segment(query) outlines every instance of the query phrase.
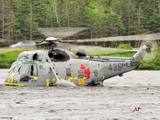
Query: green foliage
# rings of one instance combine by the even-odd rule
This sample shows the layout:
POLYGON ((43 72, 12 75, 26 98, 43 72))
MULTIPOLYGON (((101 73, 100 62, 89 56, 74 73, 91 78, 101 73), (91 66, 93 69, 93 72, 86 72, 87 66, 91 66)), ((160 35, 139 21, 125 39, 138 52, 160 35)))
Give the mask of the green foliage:
POLYGON ((104 22, 105 20, 106 14, 105 13, 105 9, 103 5, 99 2, 95 0, 94 0, 90 2, 89 3, 88 5, 85 9, 86 16, 91 24, 101 26, 106 22, 104 22))
POLYGON ((0 12, 3 16, 0 19, 0 30, 3 34, 0 33, 0 37, 5 37, 6 35, 11 38, 22 39, 36 39, 38 35, 38 27, 49 27, 70 26, 75 27, 84 26, 94 28, 96 37, 103 36, 127 35, 130 34, 138 34, 147 32, 160 32, 160 0, 14 0, 6 1, 4 0, 0 2, 1 5, 8 9, 2 9, 0 12), (3 28, 2 22, 4 25, 4 19, 6 28, 3 28))
POLYGON ((118 48, 123 49, 127 49, 132 50, 133 49, 131 45, 129 43, 127 44, 121 44, 123 43, 119 44, 118 48))
POLYGON ((119 32, 123 30, 123 23, 120 15, 119 15, 113 10, 111 5, 107 2, 109 2, 109 0, 104 0, 106 1, 100 0, 92 0, 90 1, 89 1, 88 5, 85 7, 84 14, 86 17, 86 22, 87 20, 89 25, 90 23, 90 25, 95 27, 97 30, 98 31, 103 31, 103 33, 105 33, 109 35, 115 34, 119 34, 119 32))
POLYGON ((3 52, 5 53, 0 53, 0 68, 9 68, 13 62, 17 59, 18 54, 22 52, 22 50, 13 50, 15 51, 3 52))
POLYGON ((149 16, 144 19, 145 24, 145 28, 153 32, 155 32, 160 31, 160 15, 151 15, 153 16, 149 16))

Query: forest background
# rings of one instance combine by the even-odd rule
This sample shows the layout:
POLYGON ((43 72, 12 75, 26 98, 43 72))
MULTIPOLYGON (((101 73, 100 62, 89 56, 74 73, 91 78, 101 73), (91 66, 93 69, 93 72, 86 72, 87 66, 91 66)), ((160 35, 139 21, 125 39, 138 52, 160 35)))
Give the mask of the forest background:
MULTIPOLYGON (((38 28, 66 27, 84 27, 92 29, 93 37, 103 37, 123 35, 145 34, 152 33, 156 33, 160 32, 160 0, 0 0, 0 40, 12 44, 19 41, 30 40, 41 40, 45 37, 39 33, 38 28)), ((121 49, 122 48, 126 48, 130 50, 130 46, 121 44, 119 49, 113 50, 108 51, 108 50, 92 49, 88 52, 90 56, 91 55, 101 56, 132 57, 135 52, 129 51, 125 51, 121 49)), ((17 57, 20 52, 24 51, 23 49, 18 50, 14 50, 6 48, 0 48, 0 68, 9 68, 11 64, 15 61, 17 57)), ((160 48, 156 49, 154 57, 150 55, 151 56, 146 57, 147 59, 143 61, 143 63, 140 69, 149 69, 160 70, 160 48)))
POLYGON ((103 37, 110 36, 125 35, 140 34, 147 33, 160 32, 160 0, 0 0, 0 38, 11 40, 32 40, 37 39, 41 37, 38 32, 38 28, 45 27, 87 27, 91 28, 94 32, 95 37, 103 37))

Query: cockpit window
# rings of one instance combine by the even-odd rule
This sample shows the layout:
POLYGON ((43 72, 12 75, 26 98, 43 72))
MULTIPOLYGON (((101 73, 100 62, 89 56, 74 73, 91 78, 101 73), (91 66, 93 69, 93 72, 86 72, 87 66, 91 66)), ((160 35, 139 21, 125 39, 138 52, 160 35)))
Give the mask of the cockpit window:
POLYGON ((88 56, 87 55, 86 53, 81 51, 77 51, 76 55, 80 58, 84 58, 88 56))
POLYGON ((32 58, 34 60, 38 60, 38 55, 39 54, 35 53, 32 58))
POLYGON ((58 49, 52 49, 54 50, 49 50, 48 55, 51 60, 51 61, 58 62, 62 62, 66 61, 70 59, 70 57, 65 51, 58 49))

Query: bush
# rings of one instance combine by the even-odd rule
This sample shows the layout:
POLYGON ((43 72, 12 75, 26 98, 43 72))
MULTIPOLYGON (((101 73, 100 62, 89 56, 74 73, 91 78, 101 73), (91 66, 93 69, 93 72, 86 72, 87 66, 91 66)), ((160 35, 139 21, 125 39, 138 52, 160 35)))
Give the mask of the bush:
POLYGON ((9 68, 14 61, 16 61, 17 57, 19 54, 20 53, 24 50, 15 50, 13 51, 8 52, 0 53, 0 68, 9 68))
POLYGON ((133 49, 130 44, 119 44, 118 48, 123 49, 127 49, 132 50, 133 49))

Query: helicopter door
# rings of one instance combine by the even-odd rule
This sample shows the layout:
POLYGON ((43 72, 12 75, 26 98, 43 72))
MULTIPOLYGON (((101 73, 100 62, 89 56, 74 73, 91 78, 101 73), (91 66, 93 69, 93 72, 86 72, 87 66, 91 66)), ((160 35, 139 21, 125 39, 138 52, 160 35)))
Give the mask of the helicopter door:
POLYGON ((64 62, 69 60, 70 58, 70 56, 64 51, 60 49, 51 49, 53 50, 49 50, 48 55, 51 60, 51 61, 56 62, 64 62))

